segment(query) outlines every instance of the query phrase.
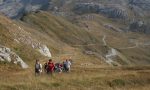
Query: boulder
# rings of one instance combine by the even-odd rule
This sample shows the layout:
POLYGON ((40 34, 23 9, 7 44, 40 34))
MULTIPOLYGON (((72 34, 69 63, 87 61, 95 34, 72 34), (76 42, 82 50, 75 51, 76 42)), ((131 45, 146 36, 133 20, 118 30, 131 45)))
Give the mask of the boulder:
POLYGON ((10 50, 12 49, 2 46, 0 46, 0 61, 2 61, 11 62, 15 64, 19 64, 21 67, 25 69, 29 67, 28 66, 17 54, 12 51, 10 50))

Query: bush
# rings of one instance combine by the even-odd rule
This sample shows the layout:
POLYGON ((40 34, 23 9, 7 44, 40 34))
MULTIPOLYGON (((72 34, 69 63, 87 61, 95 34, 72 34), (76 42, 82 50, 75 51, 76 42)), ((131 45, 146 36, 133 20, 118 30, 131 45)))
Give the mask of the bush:
POLYGON ((109 82, 110 87, 119 86, 125 86, 125 81, 121 79, 114 79, 116 80, 111 80, 113 81, 109 82))

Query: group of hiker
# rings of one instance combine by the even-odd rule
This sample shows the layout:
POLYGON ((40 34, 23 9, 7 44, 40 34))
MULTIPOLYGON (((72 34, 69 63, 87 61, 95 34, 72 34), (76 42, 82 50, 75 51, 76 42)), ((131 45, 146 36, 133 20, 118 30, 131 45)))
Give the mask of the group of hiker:
POLYGON ((54 63, 52 59, 49 59, 47 63, 46 61, 43 68, 43 66, 38 59, 37 61, 36 59, 35 68, 35 75, 40 75, 43 71, 48 74, 52 74, 51 75, 55 72, 59 73, 66 72, 70 72, 71 64, 72 60, 70 59, 66 59, 64 62, 60 63, 54 63))

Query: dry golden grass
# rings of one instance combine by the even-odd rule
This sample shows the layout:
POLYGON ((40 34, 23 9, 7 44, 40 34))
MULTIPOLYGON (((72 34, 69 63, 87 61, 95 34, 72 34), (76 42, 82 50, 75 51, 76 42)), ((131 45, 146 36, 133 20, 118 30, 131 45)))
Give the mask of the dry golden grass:
MULTIPOLYGON (((64 73, 60 74, 56 73, 52 76, 44 74, 43 72, 41 76, 34 77, 34 71, 33 67, 29 67, 31 68, 26 70, 16 69, 11 69, 11 67, 10 66, 6 66, 11 70, 6 70, 0 71, 0 89, 3 90, 149 90, 150 86, 150 76, 149 78, 150 71, 150 67, 138 67, 140 68, 134 67, 129 67, 131 68, 123 67, 125 68, 119 67, 115 68, 111 67, 105 67, 97 68, 90 66, 92 67, 77 67, 74 64, 70 73, 64 73)), ((0 68, 0 69, 4 69, 5 68, 0 68)))

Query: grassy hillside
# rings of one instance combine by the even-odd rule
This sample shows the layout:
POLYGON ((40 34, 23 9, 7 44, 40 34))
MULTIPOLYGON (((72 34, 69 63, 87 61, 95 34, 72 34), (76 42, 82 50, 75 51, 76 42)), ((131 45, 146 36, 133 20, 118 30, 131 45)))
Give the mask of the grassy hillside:
POLYGON ((103 16, 93 14, 89 15, 75 16, 73 21, 69 21, 62 17, 55 16, 47 12, 45 12, 41 11, 36 13, 32 13, 22 18, 22 21, 12 21, 6 18, 2 17, 3 21, 1 19, 1 33, 1 44, 10 47, 24 59, 27 61, 33 60, 37 58, 46 59, 39 55, 39 53, 32 49, 31 46, 17 43, 13 40, 12 39, 14 38, 11 32, 19 32, 18 27, 19 27, 23 28, 24 32, 23 30, 20 35, 24 34, 28 37, 29 36, 38 41, 47 45, 52 53, 54 59, 58 60, 67 58, 68 57, 73 57, 73 59, 78 59, 77 62, 84 62, 86 57, 87 61, 94 62, 94 60, 101 62, 105 65, 104 60, 103 61, 101 57, 106 57, 104 56, 108 53, 109 47, 115 48, 117 50, 134 65, 139 64, 138 62, 140 62, 140 64, 144 65, 149 63, 149 58, 148 60, 149 54, 147 53, 149 53, 148 49, 142 47, 142 42, 143 43, 149 41, 149 37, 150 36, 136 33, 129 33, 119 32, 115 30, 115 29, 120 29, 122 27, 126 27, 126 24, 116 20, 116 21, 112 19, 112 20, 107 18, 103 16), (128 49, 125 50, 121 48, 123 48, 134 47, 137 41, 140 45, 138 46, 140 47, 134 48, 136 50, 128 49), (95 54, 93 55, 88 55, 84 53, 88 51, 92 52, 95 54), (28 50, 32 50, 29 52, 34 53, 35 53, 33 57, 28 53, 27 54, 28 50), (137 58, 140 56, 141 56, 142 52, 146 52, 145 53, 142 58, 144 60, 141 60, 141 58, 137 58), (107 28, 105 25, 109 25, 113 26, 114 29, 107 28), (104 37, 105 36, 106 36, 105 40, 107 44, 107 46, 105 46, 103 41, 104 37), (19 26, 13 26, 13 23, 15 23, 19 26), (8 29, 10 33, 5 31, 8 29), (133 38, 134 42, 130 42, 133 38), (84 18, 88 16, 90 18, 84 18), (92 20, 90 17, 93 17, 92 20), (134 57, 138 57, 136 58, 132 58, 134 57), (130 52, 130 54, 127 53, 130 52))
POLYGON ((98 39, 89 33, 74 25, 62 18, 57 17, 50 14, 46 12, 38 12, 40 13, 32 14, 31 14, 23 18, 23 22, 24 21, 32 25, 40 30, 40 32, 44 33, 48 35, 53 38, 57 37, 58 38, 62 41, 66 43, 74 45, 75 44, 79 44, 94 43, 98 42, 98 39))
MULTIPOLYGON (((149 55, 149 49, 148 49, 150 46, 148 45, 144 46, 144 43, 149 42, 149 35, 142 34, 142 33, 124 32, 121 27, 127 27, 126 23, 123 23, 117 20, 109 19, 103 16, 93 14, 90 14, 86 15, 78 16, 74 17, 74 21, 73 23, 84 29, 88 32, 91 33, 97 37, 102 40, 103 37, 106 36, 105 40, 107 44, 107 46, 114 48, 119 51, 119 52, 123 54, 123 56, 127 58, 126 60, 130 61, 134 65, 144 65, 149 64, 149 62, 150 60, 148 59, 149 55), (112 27, 107 27, 108 25, 112 27), (119 30, 121 31, 118 31, 119 30), (135 47, 136 46, 138 47, 135 47), (140 58, 141 57, 143 58, 140 58)), ((103 52, 104 54, 104 51, 100 48, 99 50, 103 52)))
POLYGON ((149 58, 149 46, 143 46, 144 43, 149 41, 149 36, 137 33, 129 33, 119 32, 115 30, 105 27, 105 24, 110 24, 117 28, 119 28, 126 25, 117 21, 110 20, 102 16, 94 15, 96 19, 85 19, 81 16, 75 17, 74 21, 67 20, 63 17, 55 16, 47 12, 40 11, 36 13, 32 13, 22 18, 22 21, 14 21, 7 18, 3 16, 0 16, 0 44, 6 46, 10 48, 20 56, 30 66, 28 69, 24 70, 13 64, 12 63, 0 62, 0 89, 5 90, 29 90, 33 89, 40 90, 88 90, 86 89, 93 90, 149 90, 150 86, 150 80, 149 73, 150 75, 149 58), (70 57, 73 59, 73 64, 72 69, 70 73, 65 73, 59 74, 55 73, 54 76, 49 76, 44 73, 43 72, 41 76, 37 77, 34 76, 34 65, 35 59, 39 59, 43 65, 49 58, 43 56, 29 45, 24 42, 17 43, 14 38, 20 38, 22 35, 34 41, 42 43, 47 45, 51 52, 53 57, 54 62, 61 62, 70 57), (123 64, 126 62, 130 62, 130 64, 134 66, 128 66, 128 63, 123 66, 114 67, 110 66, 105 62, 103 57, 105 57, 110 49, 110 47, 116 49, 120 53, 120 57, 115 58, 119 63, 123 64), (136 45, 135 39, 139 44, 134 48, 128 48, 136 45), (85 53, 87 51, 93 52, 91 54, 85 53), (104 46, 104 40, 108 44, 104 46), (119 60, 123 58, 123 60, 119 60), (128 49, 121 49, 126 48, 128 49))
MULTIPOLYGON (((82 55, 84 55, 82 52, 86 51, 90 51, 91 50, 100 53, 102 53, 103 52, 99 50, 105 50, 105 48, 103 45, 103 44, 102 40, 98 37, 82 28, 78 27, 77 25, 73 24, 72 23, 68 21, 63 18, 54 16, 49 13, 45 12, 38 12, 40 13, 35 13, 28 15, 23 18, 23 22, 27 23, 30 27, 34 28, 35 31, 28 31, 31 32, 39 32, 41 36, 41 38, 43 34, 46 37, 42 39, 42 40, 50 46, 50 48, 55 49, 52 51, 57 53, 55 55, 60 53, 60 49, 62 54, 68 53, 69 54, 70 52, 74 54, 75 53, 79 53, 83 54, 81 55, 81 59, 82 57, 83 59, 82 55), (87 46, 90 44, 98 44, 98 46, 87 46), (52 41, 47 42, 46 40, 51 40, 52 41), (71 50, 68 50, 68 48, 71 48, 71 50), (43 39, 47 39, 45 40, 43 39)), ((84 56, 88 57, 93 58, 94 56, 91 57, 87 55, 84 56)), ((75 57, 80 58, 80 56, 76 55, 75 57)), ((39 34, 37 34, 36 36, 37 38, 39 34)), ((73 56, 75 55, 70 55, 73 56)))

